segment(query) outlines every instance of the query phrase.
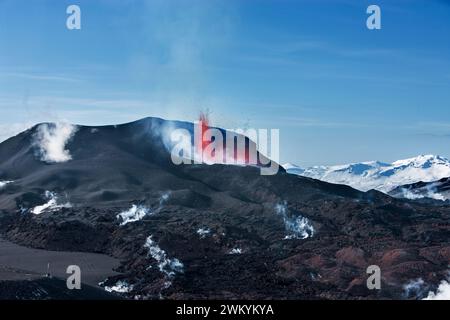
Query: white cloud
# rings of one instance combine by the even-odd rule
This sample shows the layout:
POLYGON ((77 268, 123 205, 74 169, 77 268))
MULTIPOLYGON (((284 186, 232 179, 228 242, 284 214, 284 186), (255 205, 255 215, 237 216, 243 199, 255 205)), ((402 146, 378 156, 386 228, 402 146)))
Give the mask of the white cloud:
POLYGON ((58 122, 56 123, 39 125, 38 129, 34 136, 34 145, 39 148, 39 152, 40 160, 50 163, 59 163, 68 161, 72 159, 69 150, 65 149, 68 142, 73 136, 77 130, 76 126, 66 123, 58 122))
POLYGON ((0 73, 0 78, 8 79, 11 78, 16 78, 28 80, 43 81, 55 81, 59 82, 63 81, 74 82, 80 81, 80 79, 77 79, 70 76, 61 75, 47 74, 31 73, 9 72, 4 72, 0 73))
POLYGON ((23 123, 16 123, 0 124, 0 142, 2 142, 30 128, 33 125, 30 123, 25 123, 27 122, 23 123))

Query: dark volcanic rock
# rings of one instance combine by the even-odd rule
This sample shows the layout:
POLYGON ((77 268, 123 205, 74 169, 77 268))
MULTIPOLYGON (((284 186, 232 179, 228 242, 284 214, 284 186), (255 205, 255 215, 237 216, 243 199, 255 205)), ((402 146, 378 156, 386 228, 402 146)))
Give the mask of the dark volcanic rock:
POLYGON ((174 126, 190 127, 185 123, 176 123, 150 118, 124 125, 91 128, 80 126, 67 146, 73 159, 67 162, 51 164, 40 161, 33 146, 34 128, 0 144, 0 178, 14 181, 0 191, 1 232, 8 239, 24 245, 55 250, 74 250, 106 253, 121 259, 120 275, 106 280, 105 285, 112 286, 120 281, 129 285, 130 292, 124 293, 125 297, 187 299, 195 298, 294 299, 353 299, 404 298, 404 284, 421 277, 432 288, 445 278, 448 270, 450 251, 450 206, 434 206, 395 199, 375 191, 364 193, 351 188, 287 174, 283 170, 273 176, 260 176, 259 168, 218 165, 173 165, 164 140, 164 128, 174 126), (63 196, 72 206, 35 215, 29 209, 46 202, 46 190, 63 196), (368 265, 380 265, 382 272, 382 289, 373 291, 365 286, 368 265), (124 224, 115 216, 130 209, 133 205, 147 208, 147 214, 137 221, 124 224))
POLYGON ((44 278, 30 281, 0 281, 0 300, 118 300, 122 298, 117 295, 106 292, 100 289, 84 285, 80 290, 67 290, 65 281, 58 279, 44 278))

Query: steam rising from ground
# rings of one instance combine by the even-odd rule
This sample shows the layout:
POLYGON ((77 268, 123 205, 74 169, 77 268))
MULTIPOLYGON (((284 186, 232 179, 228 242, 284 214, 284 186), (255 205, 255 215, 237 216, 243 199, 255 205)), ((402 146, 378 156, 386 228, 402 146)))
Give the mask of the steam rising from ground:
POLYGON ((68 161, 72 159, 68 149, 66 149, 66 145, 73 136, 77 130, 76 126, 66 123, 59 122, 57 123, 39 125, 35 134, 33 143, 38 149, 38 155, 41 161, 49 163, 59 163, 68 161))
POLYGON ((430 291, 427 297, 422 300, 450 300, 450 282, 443 280, 440 284, 435 292, 430 291))
POLYGON ((416 297, 418 297, 422 296, 423 298, 423 293, 425 284, 424 280, 421 278, 417 278, 419 279, 412 280, 407 283, 407 284, 403 286, 404 294, 405 298, 416 297))
POLYGON ((12 181, 0 181, 0 189, 2 189, 4 187, 8 184, 14 182, 12 181))
POLYGON ((433 183, 428 185, 424 188, 419 188, 418 192, 414 192, 406 188, 402 188, 401 190, 404 198, 410 199, 412 200, 425 198, 429 198, 437 200, 445 201, 446 199, 443 195, 437 192, 437 187, 440 183, 433 183))
POLYGON ((162 194, 159 199, 159 204, 157 208, 153 210, 143 205, 138 205, 132 204, 131 208, 116 215, 116 218, 121 221, 120 226, 123 226, 130 223, 142 220, 146 216, 154 214, 161 210, 164 204, 169 200, 170 196, 170 190, 162 194))
POLYGON ((149 209, 143 206, 138 206, 133 204, 131 208, 117 215, 117 218, 122 220, 123 221, 119 224, 122 226, 128 224, 126 223, 134 222, 138 221, 142 219, 147 215, 151 213, 149 209))
POLYGON ((44 212, 52 212, 60 210, 62 208, 69 208, 73 206, 68 202, 64 203, 60 203, 58 195, 54 192, 46 191, 45 193, 45 197, 48 201, 47 203, 34 207, 31 211, 33 214, 38 215, 44 212))
POLYGON ((314 235, 314 229, 309 220, 305 217, 300 216, 294 217, 288 215, 288 211, 286 202, 283 202, 276 205, 275 207, 276 213, 280 215, 283 219, 286 230, 291 234, 286 235, 285 239, 305 239, 314 235))
POLYGON ((148 249, 151 257, 157 261, 159 270, 163 273, 168 277, 173 277, 177 273, 182 273, 184 265, 176 258, 168 259, 166 252, 162 249, 152 240, 151 234, 146 240, 144 247, 148 249))
POLYGON ((160 198, 159 203, 160 207, 157 209, 160 209, 162 205, 168 201, 170 197, 171 192, 170 191, 166 191, 168 192, 163 193, 160 198))
POLYGON ((118 281, 115 285, 111 286, 106 286, 104 287, 105 291, 110 292, 124 293, 128 293, 132 291, 133 289, 133 285, 129 285, 126 281, 118 281))

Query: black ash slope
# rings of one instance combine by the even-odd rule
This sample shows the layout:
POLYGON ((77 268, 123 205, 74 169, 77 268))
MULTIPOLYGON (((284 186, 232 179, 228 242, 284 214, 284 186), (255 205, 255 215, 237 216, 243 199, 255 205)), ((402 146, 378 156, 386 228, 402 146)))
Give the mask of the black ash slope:
POLYGON ((162 134, 165 127, 180 126, 190 128, 191 124, 167 122, 157 118, 148 118, 129 124, 91 128, 80 126, 67 146, 73 159, 63 163, 51 164, 40 161, 33 146, 33 137, 36 127, 0 144, 0 180, 14 180, 0 191, 0 229, 6 238, 23 245, 54 250, 101 252, 121 259, 120 276, 110 278, 106 283, 111 286, 119 281, 127 282, 131 291, 124 296, 143 298, 276 298, 285 299, 420 298, 445 278, 450 258, 450 207, 431 207, 395 199, 374 191, 363 193, 349 187, 286 174, 283 170, 274 176, 261 176, 258 168, 217 165, 173 165, 162 134), (72 207, 35 215, 25 209, 45 203, 45 190, 63 195, 72 207), (116 215, 134 205, 146 206, 151 213, 140 220, 122 226, 116 215), (381 291, 369 291, 365 285, 367 265, 378 264, 383 271, 381 291), (425 284, 415 292, 405 292, 404 285, 420 277, 425 284))

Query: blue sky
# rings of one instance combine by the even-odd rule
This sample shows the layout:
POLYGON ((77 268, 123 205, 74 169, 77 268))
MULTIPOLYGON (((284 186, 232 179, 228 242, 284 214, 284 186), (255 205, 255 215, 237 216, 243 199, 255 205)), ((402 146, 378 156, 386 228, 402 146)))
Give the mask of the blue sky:
POLYGON ((103 124, 122 123, 148 116, 195 121, 201 110, 209 110, 213 125, 228 127, 280 128, 281 162, 293 162, 303 166, 375 160, 389 161, 429 153, 450 156, 450 0, 400 0, 378 1, 344 0, 241 0, 212 1, 100 0, 0 0, 0 140, 37 122, 64 120, 80 124, 103 124), (382 12, 382 30, 371 31, 366 28, 366 7, 371 4, 380 5, 382 12), (82 14, 82 30, 66 29, 66 7, 71 4, 80 5, 82 14))

